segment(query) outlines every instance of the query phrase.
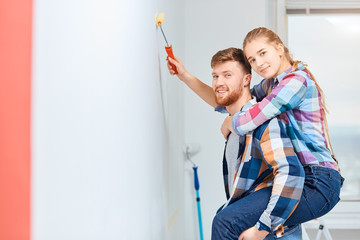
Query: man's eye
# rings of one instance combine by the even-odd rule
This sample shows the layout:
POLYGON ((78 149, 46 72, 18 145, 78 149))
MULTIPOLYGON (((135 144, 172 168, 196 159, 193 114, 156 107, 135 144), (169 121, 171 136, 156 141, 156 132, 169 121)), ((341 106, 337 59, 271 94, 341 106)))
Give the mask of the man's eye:
POLYGON ((231 77, 231 74, 226 74, 226 77, 231 77))
POLYGON ((219 77, 217 75, 213 75, 213 79, 217 79, 219 77))

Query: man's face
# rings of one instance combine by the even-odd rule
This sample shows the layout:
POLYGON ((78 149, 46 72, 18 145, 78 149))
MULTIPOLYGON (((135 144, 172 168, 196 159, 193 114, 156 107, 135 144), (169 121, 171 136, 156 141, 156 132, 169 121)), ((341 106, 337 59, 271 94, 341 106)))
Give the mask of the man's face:
POLYGON ((213 79, 212 86, 216 97, 216 101, 219 106, 228 106, 234 103, 239 99, 242 94, 244 85, 244 76, 247 74, 243 70, 242 66, 238 62, 234 61, 228 61, 226 62, 217 64, 213 68, 213 74, 212 72, 213 79))
POLYGON ((255 39, 247 44, 244 50, 247 58, 253 70, 264 78, 267 79, 274 78, 281 74, 281 65, 282 63, 280 55, 283 55, 283 50, 280 46, 276 48, 273 44, 268 44, 265 38, 258 38, 260 39, 255 39))

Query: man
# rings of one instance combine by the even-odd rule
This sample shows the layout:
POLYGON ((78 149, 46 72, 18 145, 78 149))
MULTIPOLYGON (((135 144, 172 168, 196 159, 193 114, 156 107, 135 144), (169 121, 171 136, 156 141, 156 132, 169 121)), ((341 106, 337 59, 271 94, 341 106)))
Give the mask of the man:
MULTIPOLYGON (((293 150, 292 144, 285 131, 283 124, 275 118, 265 123, 254 131, 242 137, 230 133, 228 137, 224 155, 223 166, 225 188, 228 200, 214 218, 212 230, 212 239, 245 239, 263 239, 268 235, 267 239, 274 238, 274 232, 282 233, 284 223, 295 209, 301 196, 304 180, 304 170, 293 150)), ((225 111, 232 115, 241 110, 246 110, 255 104, 256 100, 252 99, 250 89, 251 69, 241 50, 236 48, 230 48, 218 52, 213 57, 211 63, 213 70, 213 78, 212 89, 208 86, 186 71, 179 59, 168 59, 177 67, 179 79, 183 81, 196 93, 208 103, 219 111, 225 111)), ((287 236, 290 240, 292 235, 291 230, 287 236)), ((174 73, 169 64, 170 73, 174 73)))

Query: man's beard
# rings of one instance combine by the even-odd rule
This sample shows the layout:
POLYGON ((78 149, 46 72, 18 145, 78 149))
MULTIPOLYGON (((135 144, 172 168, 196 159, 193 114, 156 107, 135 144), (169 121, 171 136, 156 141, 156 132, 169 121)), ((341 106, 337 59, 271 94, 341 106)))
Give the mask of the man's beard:
POLYGON ((240 98, 241 94, 241 90, 239 87, 238 89, 231 91, 230 94, 223 98, 216 95, 216 102, 219 106, 223 106, 225 107, 230 105, 234 103, 240 98))

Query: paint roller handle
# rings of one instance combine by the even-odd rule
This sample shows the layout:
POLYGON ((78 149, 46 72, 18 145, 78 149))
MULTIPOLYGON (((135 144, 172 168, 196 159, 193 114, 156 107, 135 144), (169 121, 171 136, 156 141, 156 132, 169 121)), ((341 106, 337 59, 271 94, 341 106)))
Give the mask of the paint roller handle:
POLYGON ((197 171, 197 166, 195 166, 194 168, 193 166, 194 174, 194 181, 195 189, 198 190, 199 190, 199 181, 197 171))
MULTIPOLYGON (((165 46, 165 49, 167 53, 169 58, 175 59, 174 56, 172 48, 172 45, 168 46, 165 46)), ((175 71, 175 74, 179 74, 178 73, 177 69, 175 65, 169 62, 169 63, 174 71, 175 71)))

